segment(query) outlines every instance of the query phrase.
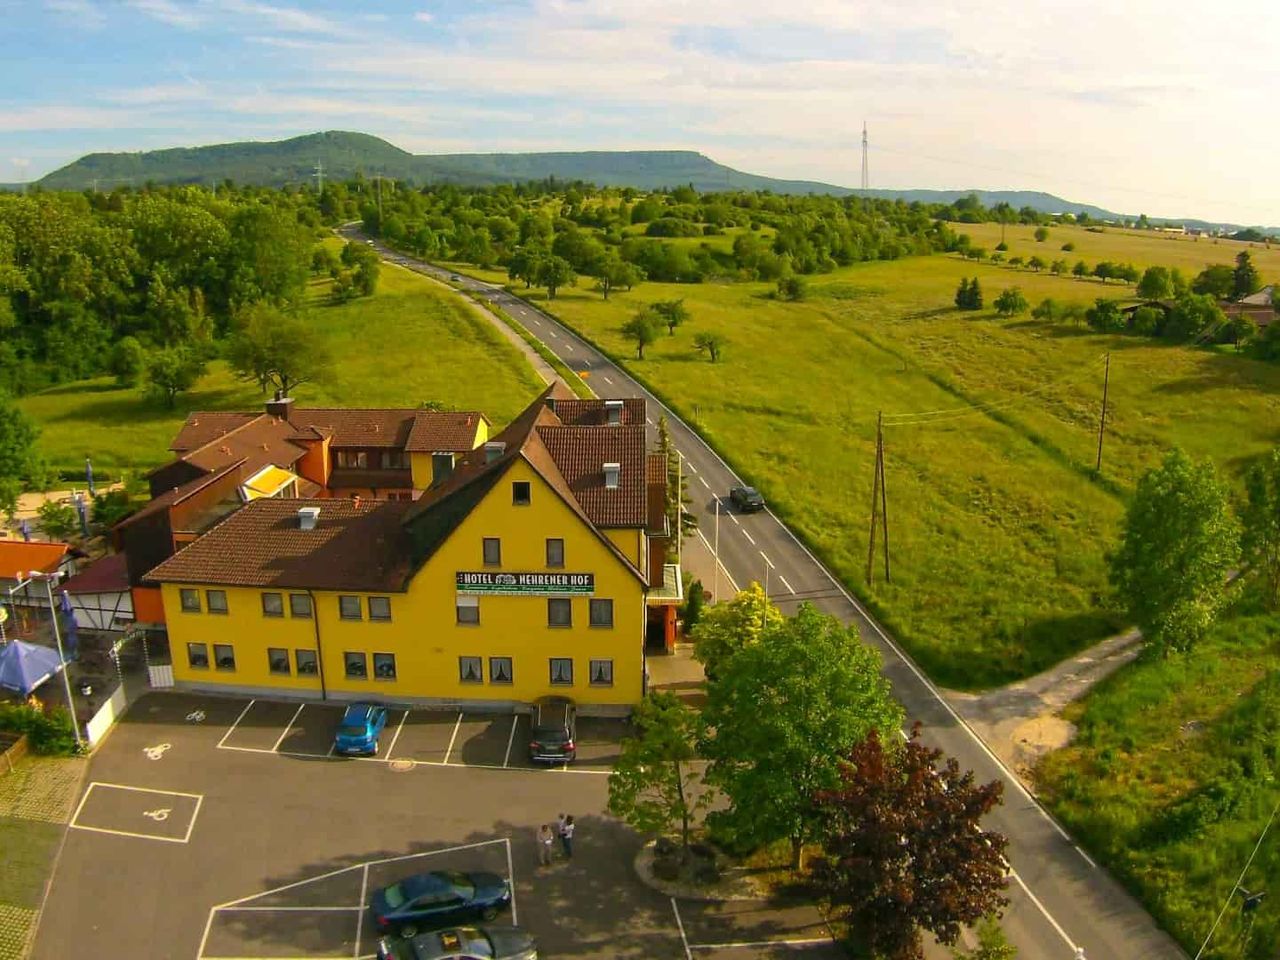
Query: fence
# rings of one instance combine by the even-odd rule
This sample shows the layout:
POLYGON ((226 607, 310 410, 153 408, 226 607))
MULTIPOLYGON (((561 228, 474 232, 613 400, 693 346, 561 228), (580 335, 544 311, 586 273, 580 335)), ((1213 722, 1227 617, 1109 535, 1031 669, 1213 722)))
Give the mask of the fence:
POLYGON ((94 716, 88 722, 85 728, 85 734, 91 747, 96 745, 110 728, 115 721, 126 709, 128 702, 124 683, 120 683, 110 698, 102 705, 94 716))
POLYGON ((27 754, 29 748, 28 739, 25 734, 16 735, 0 732, 0 772, 8 772, 13 770, 17 762, 27 754))

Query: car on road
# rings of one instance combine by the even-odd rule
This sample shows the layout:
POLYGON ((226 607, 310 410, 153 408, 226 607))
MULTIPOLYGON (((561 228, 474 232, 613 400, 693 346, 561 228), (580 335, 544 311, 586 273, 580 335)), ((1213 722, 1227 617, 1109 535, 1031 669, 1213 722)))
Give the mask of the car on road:
POLYGON ((343 714, 335 735, 334 753, 350 755, 354 754, 375 755, 378 751, 380 735, 387 723, 387 709, 380 705, 365 703, 356 703, 348 706, 343 714))
POLYGON ((458 274, 450 275, 449 280, 456 282, 461 282, 461 278, 458 274))
POLYGON ((411 938, 395 937, 383 938, 378 944, 377 960, 537 960, 538 954, 535 939, 530 935, 516 927, 456 927, 435 932, 419 934, 411 938))
POLYGON ((531 719, 532 732, 529 747, 529 759, 534 762, 569 763, 576 757, 576 704, 569 698, 557 696, 545 696, 534 701, 531 719))
POLYGON ((755 488, 747 486, 733 487, 729 493, 730 502, 736 510, 744 513, 762 511, 765 507, 765 502, 763 497, 755 488))
POLYGON ((414 937, 419 931, 439 928, 462 921, 480 919, 489 922, 510 906, 511 890, 509 882, 496 874, 485 872, 434 871, 411 876, 373 893, 370 906, 379 933, 395 932, 404 937, 414 937))

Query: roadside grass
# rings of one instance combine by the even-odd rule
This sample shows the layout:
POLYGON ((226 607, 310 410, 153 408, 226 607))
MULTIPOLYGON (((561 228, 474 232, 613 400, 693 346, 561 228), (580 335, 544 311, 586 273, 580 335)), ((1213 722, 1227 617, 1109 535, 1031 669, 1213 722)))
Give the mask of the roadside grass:
POLYGON ((955 311, 950 300, 961 277, 979 276, 989 303, 1003 287, 1018 285, 1033 304, 1043 297, 1087 304, 1099 295, 1132 297, 1132 286, 1098 283, 937 256, 862 264, 810 278, 810 297, 800 304, 777 301, 765 283, 643 284, 605 300, 583 280, 548 303, 545 291, 508 287, 565 320, 627 366, 700 428, 842 577, 882 614, 933 678, 946 686, 976 690, 1031 675, 1124 626, 1110 602, 1103 555, 1115 543, 1125 498, 1138 477, 1175 443, 1216 460, 1234 481, 1252 459, 1280 441, 1280 368, 1221 351, 1187 348, 1136 337, 1097 335, 1085 328, 955 311), (988 410, 885 429, 893 582, 864 583, 876 415, 962 409, 972 403, 991 405, 988 410), (683 296, 693 318, 670 338, 665 330, 640 361, 619 330, 644 303, 683 296), (1113 355, 1102 476, 1094 476, 1104 359, 1113 355), (693 336, 702 331, 720 332, 726 340, 724 359, 713 365, 693 349, 693 336))
MULTIPOLYGON (((1191 954, 1197 950, 1230 892, 1280 795, 1276 777, 1280 765, 1280 674, 1274 669, 1280 652, 1280 617, 1253 616, 1223 622, 1191 654, 1143 658, 1119 671, 1064 713, 1079 729, 1073 744, 1044 758, 1035 772, 1042 800, 1093 853, 1125 883, 1191 954)), ((1206 960, 1272 960, 1280 940, 1280 917, 1264 907, 1248 922, 1236 896, 1205 955, 1206 960)), ((1252 892, 1280 887, 1280 846, 1274 825, 1242 884, 1252 892)))
MULTIPOLYGON (((516 347, 449 293, 410 273, 384 266, 376 295, 333 307, 325 301, 329 280, 313 281, 309 298, 313 323, 325 334, 336 363, 332 382, 302 385, 294 396, 301 405, 414 407, 429 399, 460 408, 482 410, 498 425, 515 415, 539 389, 541 382, 516 347)), ((38 449, 56 469, 81 470, 86 456, 109 473, 149 470, 170 458, 166 447, 190 410, 257 409, 264 399, 255 385, 236 381, 222 360, 213 362, 209 374, 170 411, 146 397, 140 389, 117 388, 110 377, 64 384, 21 399, 18 404, 43 428, 38 449)))
MULTIPOLYGON (((1205 237, 1200 238, 1104 226, 1099 234, 1077 225, 1049 226, 1049 237, 1041 243, 1034 239, 1035 225, 1008 225, 1004 234, 1009 248, 1005 257, 1038 255, 1045 260, 1066 259, 1071 266, 1082 259, 1092 268, 1098 261, 1128 262, 1140 268, 1155 265, 1180 268, 1189 280, 1211 263, 1233 263, 1240 250, 1248 250, 1265 283, 1280 280, 1280 246, 1205 237), (1061 251, 1062 244, 1070 242, 1075 245, 1074 251, 1061 251)), ((974 243, 992 253, 1001 238, 1001 225, 994 223, 968 224, 950 224, 957 233, 968 234, 974 243)))

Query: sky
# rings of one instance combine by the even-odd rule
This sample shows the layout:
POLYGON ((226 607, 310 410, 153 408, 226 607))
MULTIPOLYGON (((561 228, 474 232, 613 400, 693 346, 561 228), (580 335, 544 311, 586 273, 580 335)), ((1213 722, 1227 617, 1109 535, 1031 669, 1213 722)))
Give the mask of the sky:
POLYGON ((333 128, 371 133, 417 153, 607 149, 693 149, 746 172, 859 186, 862 123, 868 123, 871 187, 1033 189, 1126 213, 1280 225, 1280 130, 1274 103, 1280 84, 1274 42, 1280 31, 1280 5, 1273 2, 1166 0, 1022 0, 1015 4, 906 0, 456 0, 309 2, 231 0, 0 0, 0 181, 32 180, 87 153, 276 139, 333 128))

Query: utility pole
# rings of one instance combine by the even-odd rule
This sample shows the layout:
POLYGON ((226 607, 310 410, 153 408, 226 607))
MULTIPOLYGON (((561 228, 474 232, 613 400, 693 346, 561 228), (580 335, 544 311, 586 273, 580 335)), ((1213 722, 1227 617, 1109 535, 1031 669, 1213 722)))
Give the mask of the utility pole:
POLYGON ((379 226, 379 231, 381 231, 382 219, 382 208, 381 175, 376 175, 375 179, 376 183, 379 226))
POLYGON ((1099 427, 1097 453, 1095 472, 1100 473, 1102 456, 1104 434, 1108 400, 1109 376, 1109 366, 1110 356, 1108 352, 1106 359, 1104 378, 1104 387, 1099 427))
POLYGON ((882 429, 878 418, 877 433, 877 456, 879 475, 881 514, 883 529, 883 554, 885 579, 886 583, 891 582, 889 553, 889 524, 887 512, 887 485, 885 475, 885 461, 882 429))
POLYGON ((862 151, 861 158, 861 190, 865 193, 869 188, 868 146, 868 137, 866 120, 864 120, 862 135, 861 146, 862 151))
POLYGON ((315 168, 315 175, 317 179, 317 196, 322 195, 323 191, 324 172, 322 160, 319 160, 315 168))
POLYGON ((720 563, 718 553, 719 531, 720 524, 719 519, 720 516, 721 500, 718 494, 715 498, 714 549, 713 547, 714 559, 714 583, 713 602, 719 602, 719 591, 720 563))

